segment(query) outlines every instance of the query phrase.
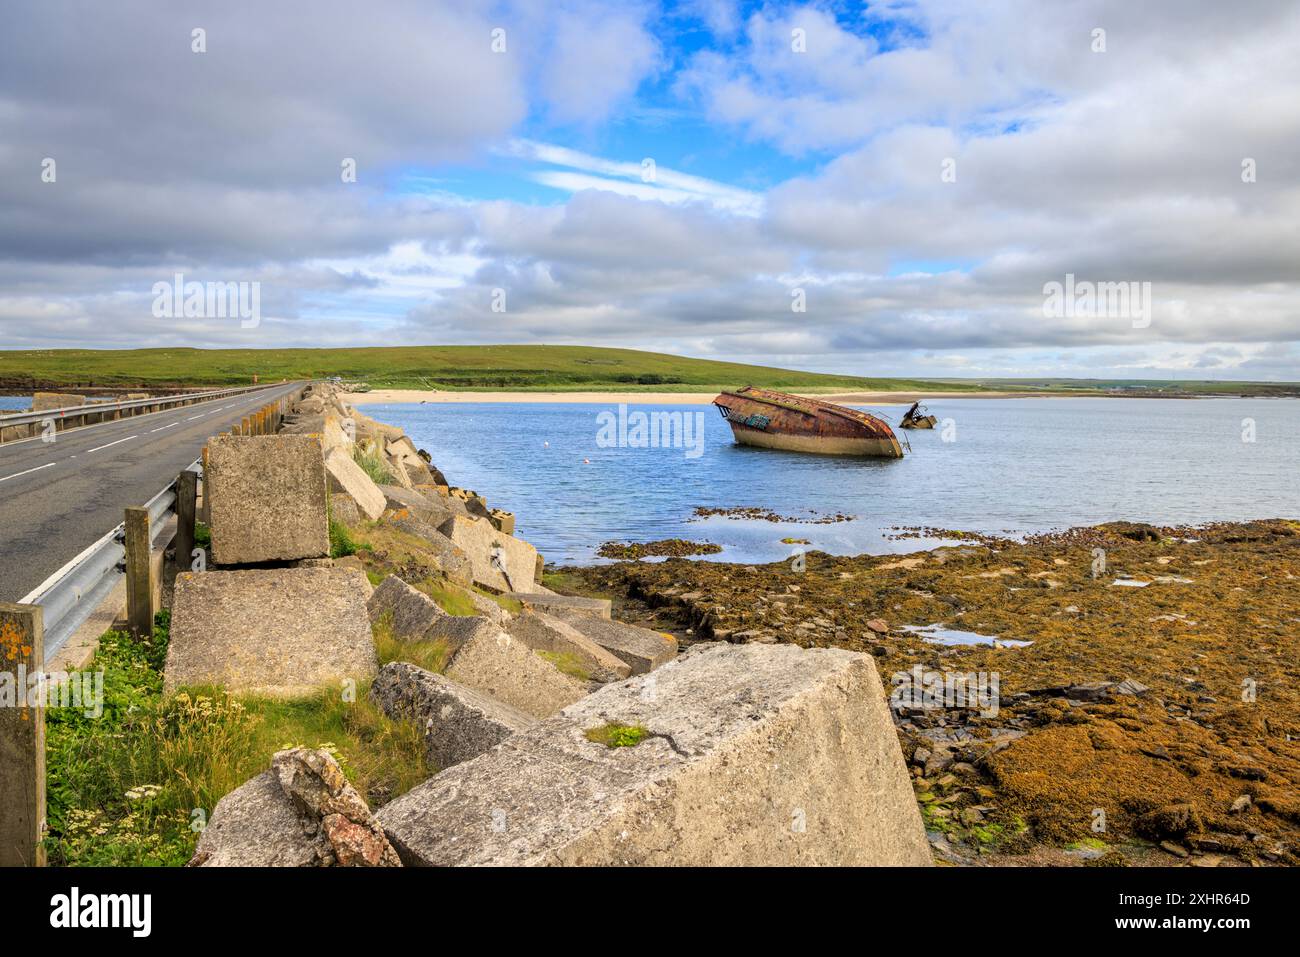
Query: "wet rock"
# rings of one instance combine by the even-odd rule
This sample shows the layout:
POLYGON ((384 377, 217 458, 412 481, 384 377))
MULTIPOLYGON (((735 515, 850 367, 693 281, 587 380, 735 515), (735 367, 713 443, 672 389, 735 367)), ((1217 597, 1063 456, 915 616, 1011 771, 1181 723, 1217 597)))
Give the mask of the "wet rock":
POLYGON ((1135 826, 1139 833, 1156 840, 1172 838, 1181 838, 1190 833, 1202 831, 1203 827, 1199 814, 1193 805, 1185 803, 1175 803, 1138 816, 1135 826))

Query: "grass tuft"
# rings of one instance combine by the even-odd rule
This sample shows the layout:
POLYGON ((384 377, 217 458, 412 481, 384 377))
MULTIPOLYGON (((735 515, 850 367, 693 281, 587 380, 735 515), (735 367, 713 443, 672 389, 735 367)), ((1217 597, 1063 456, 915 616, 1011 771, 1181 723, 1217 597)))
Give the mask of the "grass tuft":
POLYGON ((592 742, 604 745, 609 748, 634 747, 651 735, 648 729, 640 725, 628 725, 611 722, 599 727, 591 729, 585 732, 585 737, 592 742))

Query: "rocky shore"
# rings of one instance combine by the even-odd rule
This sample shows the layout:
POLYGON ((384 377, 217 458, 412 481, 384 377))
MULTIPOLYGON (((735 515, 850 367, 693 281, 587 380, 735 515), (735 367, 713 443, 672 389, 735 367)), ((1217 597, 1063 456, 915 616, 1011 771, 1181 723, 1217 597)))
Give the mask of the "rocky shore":
POLYGON ((676 634, 684 648, 700 642, 849 649, 874 656, 936 860, 956 864, 1295 865, 1300 859, 1300 522, 1276 521, 1168 529, 1122 522, 1015 542, 970 535, 950 547, 907 555, 839 557, 814 552, 780 564, 749 566, 677 559, 559 570, 548 581, 576 592, 610 598, 620 615, 676 634))
MULTIPOLYGON (((619 619, 608 600, 560 594, 542 583, 543 559, 515 530, 514 516, 453 485, 403 431, 360 414, 330 385, 314 384, 295 402, 278 435, 217 435, 206 448, 204 481, 205 551, 173 584, 158 709, 231 713, 230 741, 244 733, 243 714, 293 709, 300 729, 313 727, 313 712, 369 723, 375 743, 402 733, 349 713, 364 706, 419 734, 419 751, 405 761, 429 776, 405 790, 353 786, 364 753, 345 756, 331 743, 297 742, 252 756, 254 775, 239 784, 189 754, 186 774, 203 778, 199 791, 219 796, 193 851, 190 866, 381 866, 467 864, 929 864, 931 855, 872 655, 856 651, 697 640, 681 655, 675 635, 619 619)), ((165 760, 162 782, 132 792, 152 797, 172 784, 165 760)))

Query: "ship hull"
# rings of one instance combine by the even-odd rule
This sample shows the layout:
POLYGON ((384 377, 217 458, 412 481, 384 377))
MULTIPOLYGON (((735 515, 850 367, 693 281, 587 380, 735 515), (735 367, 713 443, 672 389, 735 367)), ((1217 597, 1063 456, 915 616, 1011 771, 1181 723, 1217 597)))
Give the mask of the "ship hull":
POLYGON ((732 424, 733 436, 738 443, 757 447, 817 454, 880 457, 901 457, 897 441, 871 438, 828 438, 766 433, 732 424))
POLYGON ((713 401, 728 422, 738 443, 755 447, 816 454, 900 458, 904 455, 897 438, 887 423, 867 413, 815 399, 749 387, 732 392, 724 392, 713 401))

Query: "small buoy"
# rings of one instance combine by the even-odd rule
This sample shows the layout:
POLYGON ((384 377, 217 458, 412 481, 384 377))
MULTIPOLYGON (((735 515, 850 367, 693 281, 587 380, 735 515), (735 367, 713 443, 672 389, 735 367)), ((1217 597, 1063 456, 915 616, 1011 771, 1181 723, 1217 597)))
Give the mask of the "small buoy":
POLYGON ((584 457, 583 464, 590 464, 590 460, 585 458, 584 457))
POLYGON ((544 441, 543 443, 543 447, 545 448, 549 448, 549 441, 544 441))

